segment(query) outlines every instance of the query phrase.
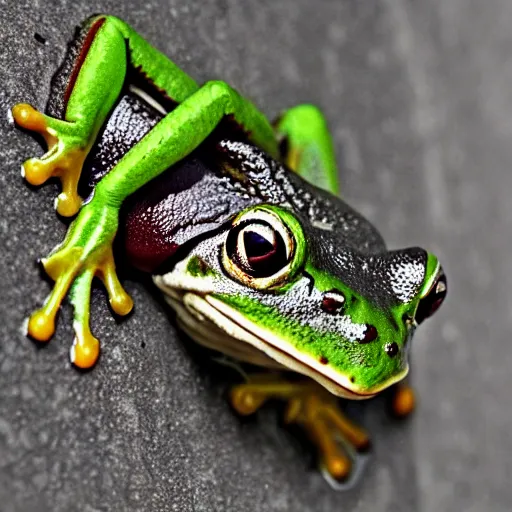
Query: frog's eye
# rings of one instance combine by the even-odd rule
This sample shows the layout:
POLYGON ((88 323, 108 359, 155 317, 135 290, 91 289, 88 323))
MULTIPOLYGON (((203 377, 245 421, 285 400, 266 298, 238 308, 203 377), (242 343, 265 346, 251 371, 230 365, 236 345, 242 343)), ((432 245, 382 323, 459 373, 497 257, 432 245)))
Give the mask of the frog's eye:
POLYGON ((262 222, 247 222, 236 227, 229 235, 227 245, 227 253, 231 260, 241 269, 253 278, 269 277, 283 268, 288 262, 288 253, 287 248, 281 234, 270 226, 262 222))
POLYGON ((416 311, 415 318, 416 323, 419 324, 429 317, 433 315, 441 305, 445 298, 447 293, 447 281, 446 276, 441 269, 441 272, 425 297, 422 298, 419 303, 416 311))
POLYGON ((229 231, 224 248, 223 264, 225 269, 232 277, 253 288, 262 289, 277 285, 288 277, 295 250, 295 244, 293 235, 283 221, 275 214, 262 210, 254 210, 248 212, 240 217, 229 231))

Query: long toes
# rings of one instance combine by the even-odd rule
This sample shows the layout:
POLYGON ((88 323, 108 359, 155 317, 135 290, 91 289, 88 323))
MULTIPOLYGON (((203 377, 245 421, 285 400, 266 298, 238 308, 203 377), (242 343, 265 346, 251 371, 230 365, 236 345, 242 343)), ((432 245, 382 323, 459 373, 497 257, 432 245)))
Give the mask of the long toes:
POLYGON ((323 464, 329 473, 333 478, 339 482, 343 482, 348 479, 351 473, 352 469, 352 463, 350 459, 342 453, 338 452, 339 453, 331 453, 325 456, 322 461, 323 464))
POLYGON ((76 335, 74 342, 70 349, 70 361, 76 366, 83 369, 88 369, 94 366, 98 359, 100 354, 100 343, 98 339, 94 337, 88 329, 83 329, 80 333, 76 335))
POLYGON ((27 330, 27 334, 31 336, 34 339, 41 342, 48 342, 55 332, 55 318, 56 312, 48 312, 43 309, 40 309, 31 314, 28 321, 27 330))
POLYGON ((85 369, 90 368, 96 363, 100 353, 100 343, 92 334, 90 330, 90 306, 92 281, 94 277, 94 269, 86 269, 76 278, 71 290, 70 298, 74 309, 74 317, 73 326, 75 333, 75 338, 72 346, 70 349, 70 359, 72 363, 78 367, 85 369))
POLYGON ((45 301, 43 306, 32 314, 29 319, 27 329, 27 334, 38 341, 48 341, 54 333, 55 329, 55 319, 61 304, 78 272, 80 265, 79 259, 82 249, 75 248, 71 250, 58 252, 48 258, 43 260, 43 265, 47 273, 55 282, 52 291, 45 301))
POLYGON ((12 114, 16 124, 22 128, 35 132, 44 138, 48 146, 48 151, 43 157, 29 159, 23 165, 23 175, 28 182, 35 186, 41 185, 52 177, 58 177, 62 183, 62 193, 57 197, 56 208, 59 214, 66 217, 76 215, 82 203, 77 191, 82 168, 88 152, 88 143, 81 144, 82 138, 77 136, 76 125, 68 122, 46 116, 28 104, 17 104, 12 109, 12 114))
POLYGON ((309 432, 313 441, 317 446, 319 450, 321 463, 325 466, 330 475, 335 479, 339 481, 343 481, 349 477, 352 469, 352 461, 344 452, 336 434, 321 417, 317 416, 309 417, 305 422, 305 427, 309 432))
POLYGON ((114 259, 112 251, 109 251, 99 269, 99 275, 107 291, 109 298, 109 303, 116 314, 124 316, 130 313, 133 307, 133 301, 129 295, 124 289, 120 282, 116 272, 114 259))
POLYGON ((59 178, 62 184, 62 193, 57 197, 56 208, 59 214, 66 217, 75 215, 78 211, 83 201, 78 194, 78 185, 84 160, 86 155, 85 151, 81 149, 58 149, 60 150, 50 152, 41 159, 34 158, 27 161, 23 164, 23 173, 26 180, 31 184, 35 186, 41 185, 53 176, 59 178))
POLYGON ((56 282, 65 275, 69 275, 73 277, 77 274, 81 264, 81 257, 83 253, 83 248, 79 247, 73 247, 67 248, 55 250, 49 257, 42 259, 42 262, 45 272, 56 282))
POLYGON ((51 293, 44 303, 43 307, 36 311, 30 316, 28 324, 27 334, 38 341, 48 341, 55 332, 55 319, 61 304, 70 286, 75 274, 71 269, 57 279, 51 293))
POLYGON ((68 217, 75 215, 82 205, 82 200, 78 194, 78 185, 84 161, 87 154, 83 149, 76 148, 67 151, 55 164, 55 175, 60 178, 62 185, 62 191, 57 198, 56 209, 59 214, 63 216, 68 217))
POLYGON ((23 171, 23 175, 25 178, 31 185, 38 186, 43 184, 54 175, 54 167, 51 162, 47 162, 41 159, 36 158, 32 158, 24 163, 22 167, 23 171))
POLYGON ((299 397, 292 397, 288 402, 284 416, 284 420, 285 424, 289 424, 295 422, 299 420, 301 414, 303 414, 303 400, 299 397))
POLYGON ((348 442, 359 452, 365 452, 370 450, 371 442, 368 433, 363 429, 348 419, 339 409, 335 403, 331 404, 327 404, 321 409, 321 414, 340 434, 348 442))
POLYGON ((13 118, 17 125, 24 129, 38 133, 44 136, 48 133, 48 125, 46 116, 30 105, 25 103, 20 103, 15 105, 12 109, 13 118))
POLYGON ((31 185, 40 186, 53 177, 60 178, 62 185, 62 191, 59 195, 56 202, 56 209, 59 214, 65 217, 69 217, 75 215, 81 207, 82 200, 78 194, 78 184, 83 162, 83 152, 79 151, 73 151, 77 155, 75 159, 70 155, 62 156, 60 151, 46 158, 33 158, 25 162, 22 167, 24 177, 31 185))

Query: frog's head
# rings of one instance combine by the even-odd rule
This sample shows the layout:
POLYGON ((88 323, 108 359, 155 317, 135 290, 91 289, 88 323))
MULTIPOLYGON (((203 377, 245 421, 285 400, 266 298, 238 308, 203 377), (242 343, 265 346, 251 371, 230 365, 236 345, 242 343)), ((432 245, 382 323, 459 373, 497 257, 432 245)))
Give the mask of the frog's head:
POLYGON ((243 359, 250 359, 246 354, 262 354, 288 368, 312 377, 335 394, 353 399, 370 397, 403 378, 408 373, 408 355, 412 337, 417 325, 435 312, 446 296, 446 279, 436 257, 419 248, 392 251, 360 252, 342 243, 342 234, 328 224, 314 223, 293 209, 268 205, 258 205, 246 209, 215 231, 192 241, 184 249, 184 256, 168 273, 155 278, 157 285, 164 290, 178 313, 182 324, 192 336, 207 345, 223 344, 223 350, 243 359))

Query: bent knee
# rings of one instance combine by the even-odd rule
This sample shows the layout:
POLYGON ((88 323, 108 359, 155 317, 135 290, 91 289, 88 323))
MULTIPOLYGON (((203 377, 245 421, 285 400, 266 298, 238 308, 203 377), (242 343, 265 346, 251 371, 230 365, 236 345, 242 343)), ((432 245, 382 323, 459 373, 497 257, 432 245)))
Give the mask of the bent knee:
POLYGON ((207 90, 210 94, 213 99, 230 99, 236 94, 233 88, 223 81, 219 80, 213 80, 207 82, 203 85, 203 89, 207 90))

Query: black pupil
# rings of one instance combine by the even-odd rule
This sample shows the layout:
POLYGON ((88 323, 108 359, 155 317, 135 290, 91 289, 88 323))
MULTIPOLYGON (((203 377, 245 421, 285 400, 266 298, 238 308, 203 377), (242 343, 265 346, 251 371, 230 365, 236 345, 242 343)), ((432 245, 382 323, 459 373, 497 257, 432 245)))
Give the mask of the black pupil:
POLYGON ((445 274, 442 274, 438 279, 432 288, 429 294, 421 300, 418 306, 415 317, 416 322, 419 324, 429 317, 433 315, 441 305, 445 298, 447 293, 447 282, 445 274))
POLYGON ((254 222, 255 221, 238 224, 231 230, 226 243, 226 247, 229 258, 248 275, 255 278, 262 278, 271 276, 279 271, 287 265, 288 261, 285 243, 281 235, 267 223, 262 221, 254 222), (257 230, 256 226, 261 226, 266 228, 257 230), (243 229, 243 235, 239 238, 239 234, 243 229), (256 228, 251 229, 252 225, 256 228))
POLYGON ((255 258, 264 256, 274 251, 274 247, 272 243, 264 237, 258 233, 253 231, 246 231, 244 234, 244 240, 245 248, 248 258, 255 258))

